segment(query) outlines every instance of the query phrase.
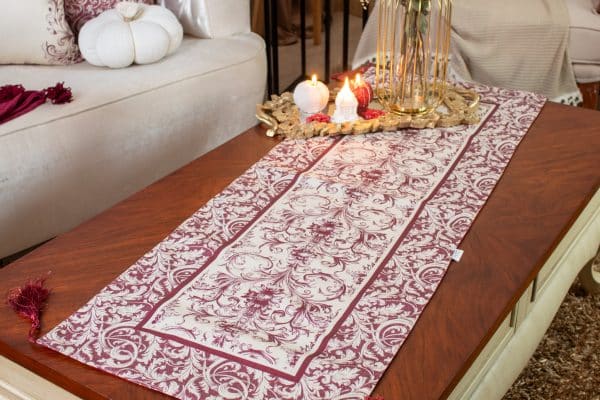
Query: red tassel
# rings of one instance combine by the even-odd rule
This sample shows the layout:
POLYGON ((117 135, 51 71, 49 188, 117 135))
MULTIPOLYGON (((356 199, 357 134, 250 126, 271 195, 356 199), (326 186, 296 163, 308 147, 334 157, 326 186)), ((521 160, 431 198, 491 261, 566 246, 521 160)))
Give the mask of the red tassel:
POLYGON ((50 294, 50 290, 44 287, 46 277, 30 281, 22 287, 11 289, 9 292, 7 302, 17 314, 31 321, 31 327, 29 331, 28 338, 30 342, 35 343, 36 332, 40 329, 40 316, 43 309, 50 294))
POLYGON ((4 123, 31 111, 44 103, 49 99, 54 104, 64 104, 72 101, 72 95, 71 88, 64 86, 64 82, 58 82, 55 86, 47 88, 43 90, 37 91, 26 90, 22 85, 5 85, 0 87, 0 124, 4 123))
POLYGON ((64 82, 59 82, 53 87, 49 87, 44 90, 47 98, 50 99, 53 104, 62 104, 67 103, 72 101, 72 92, 70 87, 64 87, 64 82))

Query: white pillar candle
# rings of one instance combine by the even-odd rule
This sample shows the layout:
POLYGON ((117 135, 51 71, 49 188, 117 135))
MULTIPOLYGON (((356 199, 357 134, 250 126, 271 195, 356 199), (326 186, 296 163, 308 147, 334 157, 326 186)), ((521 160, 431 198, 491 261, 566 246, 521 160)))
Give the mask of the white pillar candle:
POLYGON ((294 101, 302 113, 304 117, 320 112, 327 106, 329 99, 329 90, 325 84, 317 80, 316 75, 313 75, 311 80, 304 81, 297 85, 293 95, 294 101))
POLYGON ((348 78, 346 78, 344 85, 342 89, 338 94, 335 101, 336 109, 332 118, 333 122, 339 123, 353 121, 359 119, 357 112, 358 105, 358 101, 353 93, 350 88, 348 78))

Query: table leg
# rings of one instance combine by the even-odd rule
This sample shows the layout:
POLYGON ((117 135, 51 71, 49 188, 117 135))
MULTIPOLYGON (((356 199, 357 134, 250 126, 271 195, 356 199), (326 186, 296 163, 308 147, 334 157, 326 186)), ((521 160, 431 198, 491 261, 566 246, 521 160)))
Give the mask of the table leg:
POLYGON ((350 5, 350 0, 344 0, 343 5, 343 59, 343 70, 345 71, 349 70, 349 27, 350 5))
POLYGON ((579 83, 578 86, 583 96, 583 102, 582 107, 592 109, 598 109, 599 102, 600 82, 594 82, 590 83, 579 83))
POLYGON ((588 262, 582 269, 579 274, 579 278, 581 283, 587 292, 591 294, 595 294, 600 293, 600 250, 596 257, 588 262))
POLYGON ((322 27, 322 0, 313 0, 312 3, 313 27, 313 42, 315 46, 321 45, 322 27))
POLYGON ((263 0, 253 0, 252 13, 251 27, 252 31, 264 37, 264 7, 263 0))

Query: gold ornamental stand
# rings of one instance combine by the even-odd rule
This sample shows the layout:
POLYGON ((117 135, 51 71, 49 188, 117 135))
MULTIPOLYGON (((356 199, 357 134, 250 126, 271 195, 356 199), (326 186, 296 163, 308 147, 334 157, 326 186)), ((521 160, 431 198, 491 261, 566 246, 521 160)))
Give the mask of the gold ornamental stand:
MULTIPOLYGON (((478 123, 480 119, 477 112, 479 107, 480 96, 473 91, 453 86, 447 86, 442 103, 437 109, 427 114, 405 115, 389 112, 375 119, 341 123, 332 123, 318 122, 302 123, 300 116, 300 111, 294 103, 292 93, 286 92, 280 96, 272 95, 270 100, 258 105, 256 109, 256 117, 268 127, 267 136, 272 137, 278 135, 294 139, 302 139, 318 136, 331 136, 351 134, 363 134, 382 131, 387 132, 408 128, 419 129, 456 126, 462 124, 473 124, 478 123)), ((330 95, 330 104, 328 114, 332 115, 332 104, 339 89, 334 89, 330 95)), ((370 108, 382 109, 381 105, 376 101, 371 103, 370 108)))

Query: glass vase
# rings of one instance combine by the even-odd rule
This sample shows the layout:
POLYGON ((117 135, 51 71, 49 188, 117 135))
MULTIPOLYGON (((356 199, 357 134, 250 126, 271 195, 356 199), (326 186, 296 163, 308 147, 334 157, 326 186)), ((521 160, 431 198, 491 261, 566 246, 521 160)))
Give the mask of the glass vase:
POLYGON ((452 0, 380 0, 377 42, 375 89, 375 95, 388 111, 399 114, 424 114, 435 110, 442 101, 446 87, 447 72, 451 24, 452 0))

